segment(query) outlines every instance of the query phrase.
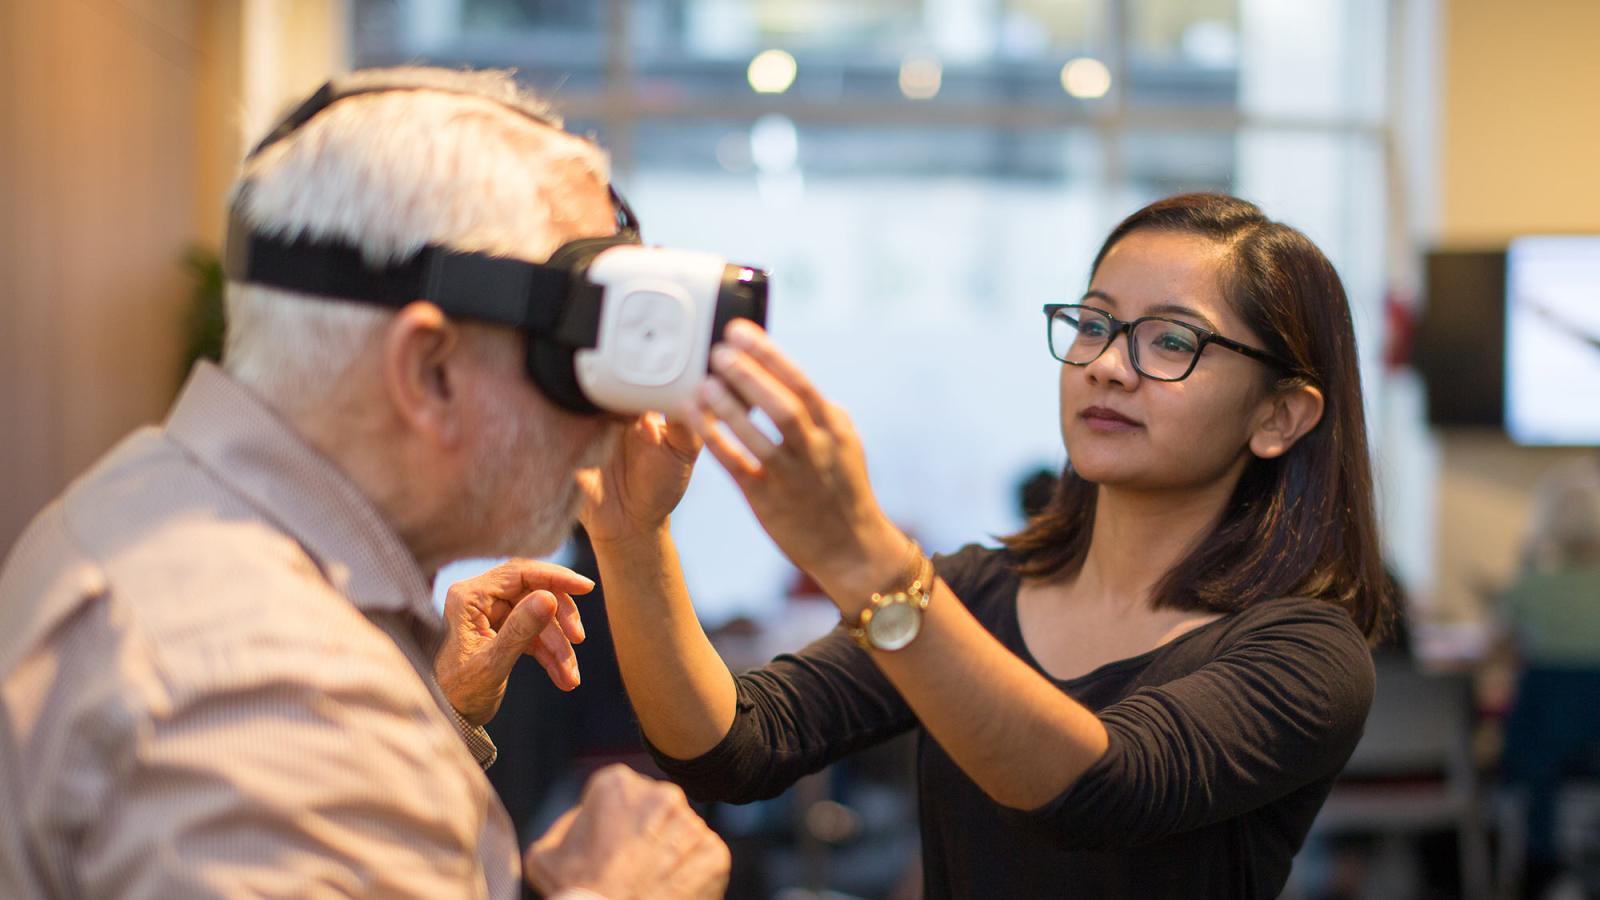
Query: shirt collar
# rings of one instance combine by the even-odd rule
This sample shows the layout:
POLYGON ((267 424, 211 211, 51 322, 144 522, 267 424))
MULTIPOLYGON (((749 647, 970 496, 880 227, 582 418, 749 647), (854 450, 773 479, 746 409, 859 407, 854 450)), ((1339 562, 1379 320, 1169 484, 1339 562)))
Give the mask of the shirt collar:
POLYGON ((244 496, 307 550, 333 585, 364 612, 411 612, 435 630, 442 625, 432 604, 430 588, 415 559, 386 520, 339 467, 312 447, 252 391, 212 364, 203 361, 194 368, 165 424, 165 433, 204 465, 214 476, 244 496))

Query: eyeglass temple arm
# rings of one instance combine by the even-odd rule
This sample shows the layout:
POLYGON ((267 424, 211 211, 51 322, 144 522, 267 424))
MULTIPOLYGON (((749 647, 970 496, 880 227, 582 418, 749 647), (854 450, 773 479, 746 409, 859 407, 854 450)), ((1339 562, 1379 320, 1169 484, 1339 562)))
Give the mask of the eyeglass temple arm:
POLYGON ((1304 374, 1298 367, 1286 360, 1270 352, 1258 349, 1212 332, 1208 332, 1208 340, 1255 359, 1272 364, 1290 373, 1297 374, 1304 374))

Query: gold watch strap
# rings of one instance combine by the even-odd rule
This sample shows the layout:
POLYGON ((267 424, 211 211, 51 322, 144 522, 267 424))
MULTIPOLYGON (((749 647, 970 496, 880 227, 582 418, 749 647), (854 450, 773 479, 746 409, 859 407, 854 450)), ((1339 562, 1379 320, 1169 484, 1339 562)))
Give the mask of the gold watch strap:
POLYGON ((872 649, 867 632, 867 626, 874 612, 885 605, 887 599, 903 594, 912 600, 920 610, 927 610, 937 575, 931 559, 924 554, 919 544, 913 540, 914 568, 909 576, 911 582, 902 589, 885 591, 872 594, 866 607, 855 622, 844 620, 848 633, 864 649, 872 649))
POLYGON ((901 587, 915 584, 922 574, 925 555, 919 543, 914 540, 910 540, 908 553, 906 555, 894 582, 885 590, 878 593, 882 595, 887 595, 902 591, 909 592, 909 587, 901 587))

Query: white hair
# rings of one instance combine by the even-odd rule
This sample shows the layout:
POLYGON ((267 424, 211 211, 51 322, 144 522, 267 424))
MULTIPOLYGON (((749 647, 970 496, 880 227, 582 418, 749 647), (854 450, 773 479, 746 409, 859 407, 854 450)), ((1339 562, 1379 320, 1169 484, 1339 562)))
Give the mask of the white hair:
MULTIPOLYGON (((341 87, 397 85, 405 88, 347 97, 322 110, 292 134, 247 160, 229 201, 250 226, 269 235, 339 240, 354 245, 374 264, 404 259, 429 244, 541 261, 573 235, 575 181, 586 177, 608 182, 607 160, 595 144, 563 132, 546 105, 518 87, 508 72, 401 68, 357 72, 341 81, 341 87)), ((326 393, 393 313, 356 302, 331 301, 259 286, 229 283, 226 290, 227 320, 224 366, 232 375, 282 407, 297 408, 326 393)))

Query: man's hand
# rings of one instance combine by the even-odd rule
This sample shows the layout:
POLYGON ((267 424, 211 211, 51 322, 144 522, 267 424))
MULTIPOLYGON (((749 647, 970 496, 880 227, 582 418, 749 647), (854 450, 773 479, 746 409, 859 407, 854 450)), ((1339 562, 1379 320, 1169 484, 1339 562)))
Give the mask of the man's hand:
POLYGON ((581 621, 571 595, 586 593, 595 586, 591 580, 559 565, 515 558, 479 576, 458 582, 449 589, 445 605, 446 638, 435 660, 435 678, 455 710, 472 725, 483 725, 492 718, 500 706, 512 666, 525 653, 535 656, 557 687, 569 691, 579 684, 577 660, 571 645, 585 639, 581 621))
POLYGON ((729 877, 730 857, 727 847, 689 807, 682 790, 674 785, 645 778, 624 766, 614 765, 598 771, 586 785, 579 805, 566 812, 526 853, 525 868, 529 883, 548 897, 565 888, 584 888, 611 900, 646 898, 665 900, 698 900, 723 897, 729 877))
POLYGON ((592 541, 599 545, 651 532, 662 526, 685 492, 702 443, 691 428, 683 424, 670 424, 658 413, 646 413, 628 427, 609 463, 597 469, 584 470, 580 475, 588 502, 580 518, 592 541))

